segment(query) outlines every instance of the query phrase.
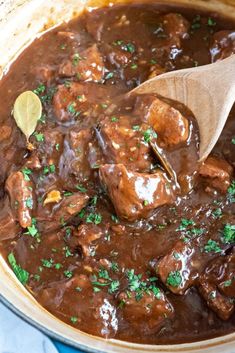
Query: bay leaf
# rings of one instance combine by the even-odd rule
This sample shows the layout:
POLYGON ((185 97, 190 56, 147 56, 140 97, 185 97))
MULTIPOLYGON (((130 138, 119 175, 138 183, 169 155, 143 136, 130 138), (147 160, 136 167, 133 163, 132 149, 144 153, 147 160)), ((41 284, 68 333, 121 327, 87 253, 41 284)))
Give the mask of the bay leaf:
POLYGON ((30 91, 25 91, 18 96, 14 104, 13 115, 17 125, 26 137, 28 142, 30 136, 34 133, 38 122, 42 114, 42 104, 38 96, 34 92, 30 91))

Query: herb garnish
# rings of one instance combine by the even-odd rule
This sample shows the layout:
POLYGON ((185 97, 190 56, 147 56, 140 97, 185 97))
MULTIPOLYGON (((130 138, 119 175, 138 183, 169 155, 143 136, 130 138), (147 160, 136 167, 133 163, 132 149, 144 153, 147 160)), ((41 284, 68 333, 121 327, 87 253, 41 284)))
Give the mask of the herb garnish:
POLYGON ((175 287, 179 287, 181 285, 182 281, 182 277, 179 271, 171 271, 168 275, 166 282, 169 286, 175 287))
POLYGON ((226 244, 231 244, 235 243, 235 225, 230 224, 226 224, 224 227, 222 235, 222 241, 226 244))
POLYGON ((19 265, 17 263, 14 255, 11 251, 11 253, 9 253, 8 258, 9 264, 10 264, 13 271, 20 282, 25 286, 28 281, 29 277, 29 273, 25 270, 19 265))
POLYGON ((100 214, 96 213, 91 213, 87 216, 86 221, 88 223, 93 223, 97 225, 101 223, 102 221, 102 216, 100 214))
POLYGON ((207 243, 204 247, 204 251, 207 253, 221 253, 222 251, 221 247, 219 246, 218 242, 215 241, 211 239, 209 239, 207 243))
POLYGON ((32 170, 26 167, 22 169, 21 172, 23 173, 25 181, 30 181, 30 175, 32 174, 32 170))

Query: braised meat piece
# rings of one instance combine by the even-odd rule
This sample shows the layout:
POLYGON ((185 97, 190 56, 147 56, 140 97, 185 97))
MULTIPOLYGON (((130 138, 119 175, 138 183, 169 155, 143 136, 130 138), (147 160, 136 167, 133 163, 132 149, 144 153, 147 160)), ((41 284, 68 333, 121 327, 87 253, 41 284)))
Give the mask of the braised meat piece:
POLYGON ((96 225, 91 224, 83 224, 78 227, 78 229, 74 234, 69 240, 68 243, 71 249, 74 249, 75 252, 78 248, 82 248, 82 253, 84 257, 88 257, 91 255, 93 243, 94 242, 101 237, 103 233, 101 228, 96 225))
POLYGON ((89 48, 80 53, 75 53, 70 60, 66 60, 66 61, 62 63, 59 69, 59 75, 63 77, 72 77, 76 75, 79 80, 84 81, 95 81, 95 82, 99 81, 103 78, 104 70, 105 70, 104 65, 103 59, 98 49, 96 43, 89 48))
POLYGON ((53 98, 53 105, 55 116, 58 122, 63 122, 65 123, 77 119, 81 115, 85 116, 90 115, 94 115, 94 111, 102 98, 103 100, 106 93, 106 98, 108 98, 105 90, 103 86, 93 83, 83 83, 73 82, 66 85, 59 85, 55 94, 53 98))
POLYGON ((140 333, 150 334, 160 330, 159 329, 165 324, 166 320, 168 320, 173 317, 174 311, 173 307, 164 293, 159 289, 157 295, 150 291, 142 295, 140 299, 136 298, 136 294, 133 292, 123 292, 119 294, 119 299, 121 303, 122 313, 125 320, 132 324, 136 332, 140 333))
POLYGON ((235 53, 235 32, 233 31, 224 30, 216 33, 214 35, 213 41, 210 48, 211 57, 211 61, 214 62, 225 59, 235 53))
POLYGON ((144 138, 145 134, 155 134, 147 124, 135 125, 134 120, 128 116, 122 116, 118 117, 114 116, 115 117, 106 117, 99 125, 98 129, 96 129, 97 138, 104 155, 107 163, 122 163, 129 168, 136 171, 149 171, 151 166, 153 163, 150 146, 146 142, 144 138))
POLYGON ((151 126, 155 130, 158 135, 159 139, 164 146, 173 146, 181 143, 186 142, 189 136, 189 124, 187 119, 177 110, 171 106, 156 97, 152 95, 144 95, 138 97, 136 103, 135 112, 141 116, 143 120, 151 126))
POLYGON ((125 51, 119 46, 116 45, 111 48, 110 46, 109 49, 107 57, 111 64, 118 68, 122 68, 123 66, 127 65, 133 55, 133 53, 126 51, 125 51))
POLYGON ((12 129, 11 127, 6 125, 2 125, 0 128, 0 142, 4 140, 5 140, 9 139, 12 133, 12 129))
POLYGON ((223 258, 221 257, 211 262, 205 270, 203 275, 200 277, 199 284, 200 282, 199 290, 203 297, 206 301, 208 306, 223 320, 228 320, 231 316, 235 310, 234 300, 235 298, 235 255, 233 252, 232 254, 223 258))
POLYGON ((231 182, 231 178, 233 171, 233 169, 231 165, 224 160, 217 158, 218 157, 209 156, 205 162, 201 165, 199 172, 200 175, 205 178, 209 185, 213 188, 217 189, 223 193, 226 193, 229 186, 231 182))
POLYGON ((76 129, 76 128, 69 131, 68 135, 65 142, 65 146, 63 154, 60 160, 60 174, 65 180, 68 174, 73 174, 77 176, 79 180, 83 181, 88 179, 91 170, 88 159, 89 149, 89 143, 92 139, 92 133, 91 129, 76 129))
POLYGON ((43 133, 44 139, 43 143, 39 143, 38 152, 41 162, 44 165, 50 165, 54 164, 57 165, 59 158, 63 151, 64 138, 63 133, 57 130, 52 129, 48 129, 43 133))
POLYGON ((33 209, 35 208, 34 186, 32 181, 26 179, 21 171, 13 172, 7 179, 5 187, 10 197, 12 211, 15 213, 16 220, 18 220, 22 228, 26 228, 31 226, 33 209))
POLYGON ((170 13, 164 16, 163 17, 163 28, 165 33, 167 33, 170 38, 174 40, 176 44, 179 48, 181 44, 180 39, 182 39, 186 38, 188 33, 189 27, 190 26, 188 21, 180 14, 176 13, 170 13))
POLYGON ((102 182, 107 190, 112 202, 119 217, 131 221, 146 217, 156 208, 165 204, 169 204, 173 202, 175 198, 173 188, 171 184, 160 169, 156 174, 143 174, 130 171, 122 164, 107 164, 100 167, 100 178, 102 182))
POLYGON ((9 199, 7 198, 3 201, 2 202, 1 206, 0 225, 0 241, 11 239, 15 238, 17 234, 21 231, 21 227, 19 225, 16 221, 9 204, 9 199))
POLYGON ((38 218, 37 217, 38 223, 38 227, 40 231, 48 232, 54 230, 58 229, 65 225, 68 222, 85 207, 88 202, 89 198, 86 194, 78 192, 63 198, 60 202, 56 203, 50 203, 46 205, 41 205, 41 207, 38 218))
POLYGON ((106 338, 114 336, 118 328, 117 310, 113 303, 111 296, 100 291, 98 293, 94 291, 91 281, 86 275, 81 274, 79 275, 75 275, 72 279, 52 282, 39 293, 42 302, 45 307, 51 309, 55 310, 65 319, 63 312, 60 308, 66 306, 68 309, 66 316, 66 318, 69 323, 73 322, 76 327, 77 323, 85 329, 88 325, 93 333, 106 338), (73 296, 75 292, 77 296, 73 296))
POLYGON ((182 231, 185 237, 181 240, 178 240, 169 252, 159 260, 156 267, 156 271, 161 280, 173 293, 183 295, 187 289, 195 285, 206 267, 210 260, 215 259, 221 254, 225 252, 228 247, 221 237, 221 231, 218 231, 216 225, 211 225, 210 232, 214 235, 203 234, 203 229, 194 227, 190 228, 184 228, 182 231))
POLYGON ((188 288, 194 285, 195 281, 198 277, 198 268, 200 264, 197 260, 197 254, 194 248, 190 244, 186 244, 182 241, 178 241, 169 253, 162 258, 159 262, 157 266, 157 273, 162 281, 173 293, 182 295, 188 288))

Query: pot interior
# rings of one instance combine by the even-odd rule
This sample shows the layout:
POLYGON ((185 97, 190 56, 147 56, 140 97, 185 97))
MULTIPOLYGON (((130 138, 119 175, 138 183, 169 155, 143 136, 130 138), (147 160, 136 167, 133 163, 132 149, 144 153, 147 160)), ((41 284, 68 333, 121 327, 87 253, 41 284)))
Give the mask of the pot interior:
MULTIPOLYGON (((161 346, 141 345, 113 340, 106 341, 106 340, 86 334, 70 327, 53 316, 38 304, 35 300, 16 279, 14 275, 5 262, 0 256, 0 276, 1 280, 0 293, 3 299, 10 307, 21 315, 26 319, 42 329, 46 332, 75 346, 89 351, 130 352, 187 352, 191 351, 196 352, 211 352, 215 353, 222 350, 226 353, 231 351, 235 344, 235 334, 231 334, 226 336, 198 343, 185 344, 170 346, 161 346)), ((41 0, 35 1, 31 0, 18 0, 12 1, 8 0, 0 5, 0 30, 3 34, 0 39, 0 47, 1 51, 0 64, 0 74, 3 75, 6 70, 8 70, 10 64, 33 39, 51 28, 80 14, 84 9, 88 9, 122 3, 135 3, 138 1, 118 0, 111 1, 105 0, 91 0, 87 1, 81 0, 41 0)), ((158 2, 164 4, 181 5, 187 7, 191 7, 219 13, 235 19, 235 1, 231 0, 207 0, 181 0, 175 1, 167 0, 158 2)), ((143 0, 140 3, 151 1, 143 0)))

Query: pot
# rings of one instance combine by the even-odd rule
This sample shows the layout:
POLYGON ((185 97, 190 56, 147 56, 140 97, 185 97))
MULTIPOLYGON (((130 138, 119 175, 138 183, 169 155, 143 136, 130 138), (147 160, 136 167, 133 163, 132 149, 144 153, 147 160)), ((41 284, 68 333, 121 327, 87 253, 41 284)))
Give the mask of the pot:
MULTIPOLYGON (((88 352, 115 352, 136 353, 140 352, 145 353, 155 352, 178 353, 188 352, 197 353, 201 352, 208 353, 231 353, 235 352, 235 333, 221 337, 194 343, 155 346, 153 345, 144 345, 120 341, 113 339, 107 340, 84 333, 66 324, 55 317, 45 309, 41 307, 25 288, 20 284, 2 257, 0 255, 0 277, 1 281, 0 292, 0 298, 5 304, 27 321, 43 331, 47 334, 57 339, 88 352)), ((0 61, 0 78, 8 69, 10 64, 33 39, 53 27, 78 15, 86 8, 93 8, 111 4, 109 0, 6 0, 0 4, 0 46, 1 50, 0 61)), ((175 1, 169 0, 162 1, 160 3, 171 4, 180 4, 188 8, 188 6, 219 13, 235 19, 235 0, 179 0, 175 1)), ((120 3, 133 2, 133 0, 113 0, 112 4, 120 3)), ((148 0, 135 0, 142 3, 148 0)))

